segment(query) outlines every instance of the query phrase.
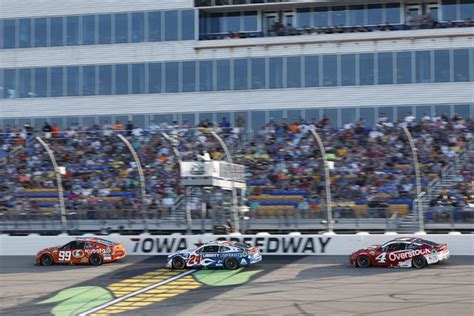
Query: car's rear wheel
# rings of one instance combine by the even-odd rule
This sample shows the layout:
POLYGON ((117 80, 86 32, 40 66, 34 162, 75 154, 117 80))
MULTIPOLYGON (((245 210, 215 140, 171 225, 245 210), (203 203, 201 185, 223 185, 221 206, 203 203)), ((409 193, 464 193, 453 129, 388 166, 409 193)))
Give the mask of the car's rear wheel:
POLYGON ((237 268, 238 268, 239 265, 237 260, 233 257, 229 257, 224 260, 224 267, 229 270, 233 270, 237 268))
POLYGON ((185 260, 181 257, 177 257, 172 260, 172 267, 173 269, 177 269, 179 270, 184 269, 186 264, 185 260))
POLYGON ((102 264, 103 262, 102 258, 101 256, 97 254, 93 254, 90 258, 89 260, 90 264, 95 265, 93 266, 98 266, 102 264))
POLYGON ((357 257, 357 266, 361 268, 366 268, 370 267, 371 263, 369 257, 365 255, 360 255, 362 256, 357 257))
POLYGON ((48 266, 52 265, 54 262, 53 257, 49 254, 43 254, 40 259, 40 261, 41 265, 48 266))
POLYGON ((420 255, 415 257, 412 259, 412 266, 418 269, 422 269, 422 268, 426 267, 427 263, 427 262, 424 256, 420 255))

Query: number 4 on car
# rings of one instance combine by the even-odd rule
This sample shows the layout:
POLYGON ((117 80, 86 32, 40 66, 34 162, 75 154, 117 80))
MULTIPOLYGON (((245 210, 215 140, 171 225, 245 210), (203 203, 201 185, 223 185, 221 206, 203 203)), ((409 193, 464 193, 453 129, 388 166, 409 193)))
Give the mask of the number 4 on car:
POLYGON ((126 256, 126 251, 123 244, 111 242, 100 238, 85 238, 72 241, 62 246, 57 246, 40 250, 37 254, 35 261, 37 265, 43 265, 48 266, 54 264, 90 264, 98 266, 104 263, 113 262, 123 258, 126 256))

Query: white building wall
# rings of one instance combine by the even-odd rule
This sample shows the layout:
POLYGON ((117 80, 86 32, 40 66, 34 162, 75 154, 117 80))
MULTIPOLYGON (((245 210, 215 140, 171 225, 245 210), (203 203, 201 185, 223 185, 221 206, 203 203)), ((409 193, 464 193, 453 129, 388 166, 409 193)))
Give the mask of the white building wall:
POLYGON ((6 99, 0 100, 0 117, 4 118, 54 116, 89 115, 119 114, 176 113, 208 111, 215 112, 276 109, 323 108, 339 108, 363 106, 380 106, 448 104, 474 103, 474 82, 459 83, 416 84, 396 85, 364 86, 291 89, 280 89, 243 91, 209 92, 170 94, 156 94, 105 96, 19 99, 6 99))
POLYGON ((135 0, 131 1, 121 0, 0 0, 0 18, 35 17, 40 17, 81 14, 92 14, 141 11, 154 10, 180 9, 183 8, 194 8, 193 0, 135 0))
POLYGON ((354 33, 317 36, 278 37, 234 40, 161 42, 76 46, 0 50, 0 68, 44 67, 48 66, 121 63, 161 61, 192 60, 292 55, 317 54, 326 54, 412 50, 463 48, 471 48, 474 40, 474 28, 455 28, 453 29, 402 31, 365 33, 354 33))

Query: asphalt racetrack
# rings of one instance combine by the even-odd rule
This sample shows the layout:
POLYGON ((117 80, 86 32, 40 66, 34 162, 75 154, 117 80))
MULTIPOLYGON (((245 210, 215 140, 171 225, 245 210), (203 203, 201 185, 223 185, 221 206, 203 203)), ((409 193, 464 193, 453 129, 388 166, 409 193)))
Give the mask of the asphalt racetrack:
POLYGON ((430 266, 422 270, 377 268, 359 269, 348 266, 347 257, 333 256, 286 257, 266 256, 261 264, 233 271, 219 270, 196 270, 173 271, 164 268, 165 257, 137 257, 129 256, 123 261, 98 267, 84 266, 33 266, 33 257, 0 257, 0 315, 186 315, 421 315, 474 315, 474 259, 470 257, 451 257, 447 263, 430 266))

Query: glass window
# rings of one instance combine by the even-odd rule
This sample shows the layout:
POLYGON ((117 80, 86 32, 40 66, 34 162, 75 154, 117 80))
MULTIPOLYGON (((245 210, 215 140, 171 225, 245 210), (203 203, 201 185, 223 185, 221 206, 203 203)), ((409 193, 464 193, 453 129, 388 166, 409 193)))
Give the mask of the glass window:
POLYGON ((382 6, 383 5, 377 4, 372 4, 367 6, 367 15, 368 25, 378 25, 383 23, 382 16, 383 11, 382 6))
POLYGON ((31 97, 32 93, 31 80, 31 70, 29 69, 20 69, 19 72, 19 96, 20 98, 24 98, 31 97))
POLYGON ((396 55, 397 60, 396 58, 397 65, 396 69, 397 73, 397 84, 403 84, 412 83, 412 81, 411 52, 397 52, 396 55))
POLYGON ((397 117, 398 119, 402 119, 408 115, 412 114, 412 112, 413 110, 411 106, 401 106, 397 107, 397 117))
POLYGON ((469 50, 467 49, 461 49, 459 50, 453 50, 454 74, 454 81, 456 82, 465 81, 469 81, 469 50))
POLYGON ((354 6, 350 6, 350 11, 349 9, 350 15, 350 21, 349 25, 352 26, 361 26, 366 24, 365 21, 364 17, 365 13, 365 10, 363 5, 356 5, 354 6))
POLYGON ((20 19, 19 22, 19 47, 22 48, 27 48, 31 47, 31 20, 29 19, 20 19))
POLYGON ((388 3, 387 2, 385 11, 386 15, 386 23, 391 24, 400 24, 401 9, 399 3, 388 3))
POLYGON ((115 94, 127 94, 129 93, 128 70, 128 65, 126 64, 117 64, 119 65, 115 65, 115 94))
POLYGON ((266 73, 265 58, 255 58, 251 59, 251 79, 252 77, 251 85, 251 89, 262 89, 266 88, 266 73))
POLYGON ((54 67, 50 68, 50 94, 48 94, 52 97, 57 97, 62 96, 64 95, 63 86, 63 67, 54 67))
POLYGON ((336 86, 337 84, 337 56, 335 55, 324 55, 323 58, 323 86, 336 86))
POLYGON ((461 20, 472 19, 470 20, 474 19, 474 0, 461 0, 459 6, 461 16, 460 18, 461 20))
POLYGON ((353 54, 344 54, 346 55, 341 55, 341 86, 355 85, 356 81, 356 56, 353 54))
POLYGON ((96 42, 95 30, 96 30, 95 20, 95 16, 93 15, 89 15, 91 16, 82 16, 82 44, 87 45, 95 44, 96 42))
POLYGON ((320 119, 321 119, 320 109, 306 109, 304 114, 305 116, 305 120, 308 122, 315 122, 320 119))
POLYGON ((34 20, 34 39, 35 47, 45 47, 48 45, 47 38, 47 19, 45 18, 37 18, 35 19, 34 20))
POLYGON ((450 105, 440 105, 435 107, 435 114, 440 116, 442 115, 446 115, 450 117, 450 105))
POLYGON ((240 12, 228 12, 225 20, 227 21, 227 31, 230 32, 238 32, 242 29, 240 23, 240 12))
POLYGON ((214 123, 213 113, 209 112, 201 112, 203 113, 199 113, 199 124, 206 123, 206 124, 210 123, 214 123))
POLYGON ((319 57, 317 56, 304 56, 304 60, 305 82, 305 87, 318 87, 319 85, 319 57))
POLYGON ((289 122, 293 122, 295 121, 299 122, 302 117, 302 115, 301 110, 297 109, 299 110, 288 110, 287 113, 287 118, 289 122))
POLYGON ((145 93, 145 64, 132 64, 132 93, 135 94, 140 94, 145 93))
POLYGON ((244 90, 248 89, 248 60, 246 59, 235 59, 233 68, 234 72, 234 90, 244 90))
POLYGON ((185 11, 181 11, 181 30, 182 34, 181 39, 184 40, 193 40, 195 36, 195 31, 194 27, 195 23, 195 11, 193 10, 183 10, 185 11))
POLYGON ((311 26, 311 12, 309 8, 304 8, 302 9, 297 9, 296 13, 297 19, 297 27, 302 28, 311 26))
POLYGON ((99 21, 98 20, 99 26, 99 30, 98 34, 99 38, 99 44, 108 44, 112 43, 112 16, 109 14, 105 15, 98 15, 99 21))
POLYGON ((182 62, 182 91, 187 92, 192 92, 196 91, 196 63, 193 61, 182 62))
POLYGON ((3 20, 3 48, 15 48, 16 46, 16 20, 3 20))
POLYGON ((354 123, 356 122, 358 118, 356 116, 356 109, 354 108, 344 108, 342 109, 341 110, 341 121, 342 125, 349 123, 354 123))
POLYGON ((165 63, 165 92, 168 93, 174 93, 179 91, 179 84, 178 77, 179 79, 178 66, 178 62, 167 62, 169 63, 165 63))
POLYGON ((346 24, 346 8, 343 6, 338 6, 336 7, 332 7, 331 11, 332 25, 333 26, 345 26, 346 24))
POLYGON ((143 115, 133 115, 132 120, 133 125, 136 127, 145 128, 145 116, 143 115))
POLYGON ((457 6, 457 0, 443 0, 442 3, 442 20, 445 21, 454 21, 458 19, 457 16, 456 12, 457 6))
POLYGON ((95 95, 96 93, 96 66, 84 66, 83 69, 83 76, 82 91, 82 95, 86 96, 89 95, 95 95))
POLYGON ((46 97, 47 95, 47 81, 48 83, 47 76, 47 68, 35 68, 34 75, 34 85, 35 89, 34 93, 35 97, 46 97))
POLYGON ((225 26, 223 13, 211 13, 210 16, 210 33, 218 33, 223 32, 226 30, 224 28, 225 26))
POLYGON ((468 119, 471 117, 470 112, 469 105, 467 104, 463 104, 465 105, 455 105, 454 108, 454 113, 455 113, 462 118, 468 119))
POLYGON ((428 83, 432 82, 431 77, 431 52, 429 51, 418 51, 415 53, 416 63, 416 83, 428 83))
POLYGON ((131 40, 133 42, 144 42, 145 24, 144 17, 144 13, 132 13, 131 15, 132 19, 131 40))
POLYGON ((337 109, 323 109, 323 116, 327 117, 329 119, 329 123, 328 125, 332 127, 337 127, 338 123, 337 122, 337 109))
POLYGON ((90 116, 85 116, 81 118, 82 120, 82 126, 88 128, 90 128, 97 124, 96 122, 96 118, 98 117, 90 116))
POLYGON ((114 19, 115 17, 115 43, 127 43, 129 42, 128 31, 128 16, 127 12, 122 14, 115 14, 114 19))
POLYGON ((177 11, 166 11, 165 14, 165 41, 174 41, 178 39, 178 32, 177 34, 178 26, 178 22, 177 11))
POLYGON ((79 67, 66 67, 66 95, 69 96, 75 96, 79 95, 80 84, 79 77, 79 67))
POLYGON ((374 108, 360 108, 360 118, 362 118, 365 123, 365 126, 370 127, 374 126, 375 122, 375 112, 374 108))
POLYGON ((417 106, 415 107, 416 117, 417 119, 421 119, 422 117, 427 116, 425 115, 431 116, 431 106, 417 106))
POLYGON ((195 119, 195 114, 193 113, 183 113, 181 116, 182 120, 182 124, 183 126, 187 126, 190 128, 194 128, 196 124, 195 119))
POLYGON ((378 57, 378 84, 393 84, 393 69, 394 71, 393 62, 393 53, 379 53, 377 57, 378 57))
POLYGON ((447 50, 436 50, 434 53, 434 58, 435 64, 434 62, 435 68, 434 66, 435 76, 435 82, 449 82, 450 80, 450 60, 449 51, 447 50))
POLYGON ((314 11, 314 25, 317 27, 324 27, 329 26, 328 15, 328 8, 315 8, 314 11))
POLYGON ((162 30, 161 21, 161 12, 159 11, 157 12, 149 12, 148 15, 148 41, 152 42, 155 41, 161 41, 161 28, 162 30))
POLYGON ((66 17, 66 45, 72 46, 73 45, 79 45, 80 41, 79 40, 79 17, 77 16, 70 16, 66 17))
POLYGON ((50 19, 50 26, 51 42, 51 46, 63 46, 64 44, 63 29, 63 17, 54 17, 50 19))
POLYGON ((243 30, 246 31, 256 31, 258 27, 257 25, 258 25, 257 19, 258 19, 257 11, 247 11, 249 12, 244 12, 243 20, 244 26, 243 30))
POLYGON ((99 95, 111 95, 112 93, 112 66, 110 65, 100 65, 99 68, 99 95))
POLYGON ((269 122, 279 123, 283 121, 284 115, 283 116, 283 111, 279 110, 280 111, 269 111, 269 122))
POLYGON ((287 87, 290 88, 297 88, 301 87, 301 57, 297 56, 298 57, 287 57, 287 70, 286 68, 287 76, 287 87))
POLYGON ((213 62, 211 61, 200 61, 199 64, 199 76, 200 80, 199 85, 199 90, 202 91, 212 91, 213 89, 213 62))
POLYGON ((216 62, 217 74, 217 90, 229 90, 230 88, 230 61, 228 60, 219 60, 216 62))
POLYGON ((375 77, 374 72, 375 71, 374 66, 374 54, 370 53, 364 53, 358 55, 359 59, 359 76, 360 74, 359 83, 361 85, 373 85, 375 77))
POLYGON ((265 118, 265 111, 252 111, 251 114, 251 131, 254 131, 252 132, 257 133, 261 128, 265 126, 266 123, 265 118))
POLYGON ((269 58, 269 87, 272 88, 283 88, 283 58, 281 57, 272 57, 274 58, 269 58))
POLYGON ((149 84, 148 91, 150 93, 161 93, 162 91, 162 67, 161 63, 152 63, 148 64, 148 72, 149 76, 148 83, 149 84))

